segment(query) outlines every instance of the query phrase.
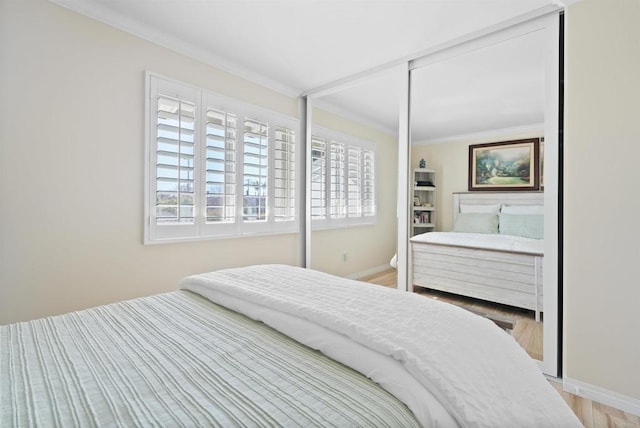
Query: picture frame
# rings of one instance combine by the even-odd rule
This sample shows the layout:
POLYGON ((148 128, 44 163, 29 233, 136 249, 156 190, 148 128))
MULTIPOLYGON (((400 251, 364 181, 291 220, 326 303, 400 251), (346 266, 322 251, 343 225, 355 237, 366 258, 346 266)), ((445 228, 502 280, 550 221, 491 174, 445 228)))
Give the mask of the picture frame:
POLYGON ((419 197, 415 196, 413 198, 413 205, 416 206, 420 206, 421 204, 419 197))
POLYGON ((537 191, 540 187, 539 138, 517 140, 473 145, 469 146, 468 191, 537 191))
POLYGON ((540 140, 539 144, 540 172, 540 182, 539 186, 540 190, 544 190, 544 138, 543 136, 540 140))

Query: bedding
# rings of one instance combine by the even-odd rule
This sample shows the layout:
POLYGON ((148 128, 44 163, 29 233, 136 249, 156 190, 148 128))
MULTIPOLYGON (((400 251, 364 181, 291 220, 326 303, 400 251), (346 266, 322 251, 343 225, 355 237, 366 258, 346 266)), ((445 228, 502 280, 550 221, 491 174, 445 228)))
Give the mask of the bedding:
POLYGON ((460 213, 457 217, 454 226, 453 232, 466 233, 498 234, 499 226, 499 218, 497 214, 483 213, 460 213))
POLYGON ((364 376, 260 323, 211 302, 189 291, 174 292, 123 302, 69 314, 0 327, 0 425, 8 427, 82 427, 99 426, 144 427, 205 426, 374 427, 418 427, 418 423, 407 407, 389 393, 364 376))
POLYGON ((471 233, 443 232, 429 232, 412 237, 409 241, 417 243, 426 243, 494 250, 542 255, 544 252, 544 241, 520 236, 497 234, 471 233))
POLYGON ((410 285, 417 286, 527 309, 534 311, 537 322, 543 309, 544 221, 544 192, 463 192, 453 194, 453 232, 432 232, 410 237, 410 285))
POLYGON ((539 371, 537 365, 511 337, 488 320, 449 304, 378 286, 340 278, 318 272, 286 266, 269 265, 226 270, 189 277, 180 286, 231 307, 286 333, 346 364, 373 358, 379 362, 369 366, 368 376, 388 388, 387 363, 376 371, 373 367, 385 360, 395 360, 422 387, 434 396, 461 427, 517 426, 522 427, 564 427, 581 426, 576 417, 539 371), (357 352, 342 352, 334 339, 341 336, 360 345, 357 352), (306 326, 296 333, 297 323, 302 323, 306 326))
POLYGON ((304 269, 278 265, 267 265, 226 270, 185 278, 180 290, 58 316, 0 327, 0 421, 8 426, 141 426, 442 427, 485 427, 508 426, 531 427, 573 427, 581 424, 515 341, 491 322, 454 306, 419 296, 304 269))
POLYGON ((499 216, 499 234, 506 235, 518 236, 540 240, 544 238, 544 216, 537 214, 511 214, 501 213, 499 216))
POLYGON ((540 315, 543 308, 543 275, 544 241, 512 235, 446 232, 431 232, 411 237, 410 242, 412 251, 411 280, 412 285, 532 310, 534 311, 536 321, 540 320, 540 315))

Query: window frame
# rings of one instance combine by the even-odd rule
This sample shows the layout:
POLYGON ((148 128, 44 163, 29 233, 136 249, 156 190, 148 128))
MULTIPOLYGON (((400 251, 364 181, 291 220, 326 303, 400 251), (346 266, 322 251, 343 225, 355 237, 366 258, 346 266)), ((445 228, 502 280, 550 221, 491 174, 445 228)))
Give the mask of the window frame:
MULTIPOLYGON (((299 233, 299 220, 298 209, 300 202, 297 178, 301 166, 300 127, 298 119, 201 88, 147 71, 145 75, 145 181, 144 214, 144 244, 150 244, 235 238, 247 236, 299 233), (194 222, 187 224, 158 224, 156 215, 157 167, 157 110, 158 96, 172 91, 187 98, 192 96, 196 105, 194 139, 194 222), (232 174, 235 179, 233 199, 235 203, 233 221, 207 222, 207 113, 210 109, 234 115, 236 120, 234 151, 235 170, 232 174), (266 219, 258 221, 248 221, 243 218, 244 153, 245 143, 245 124, 247 120, 264 122, 268 125, 266 163, 266 219), (288 189, 290 215, 276 221, 275 210, 275 200, 276 130, 284 128, 293 134, 294 141, 291 146, 294 156, 289 155, 289 172, 293 161, 293 172, 282 186, 288 189)), ((225 124, 225 141, 227 137, 228 124, 225 124)), ((225 150, 225 174, 227 167, 225 150)))

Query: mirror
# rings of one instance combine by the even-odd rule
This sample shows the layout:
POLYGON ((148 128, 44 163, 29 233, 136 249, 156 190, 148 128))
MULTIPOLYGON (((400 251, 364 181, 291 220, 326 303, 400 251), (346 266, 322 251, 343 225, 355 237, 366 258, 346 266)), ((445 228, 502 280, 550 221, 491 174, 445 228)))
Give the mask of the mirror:
MULTIPOLYGON (((413 181, 423 177, 435 182, 435 189, 414 192, 416 196, 436 206, 432 211, 414 207, 410 235, 416 235, 433 230, 450 232, 454 227, 454 194, 461 192, 456 198, 480 198, 467 192, 470 170, 469 145, 531 139, 537 144, 545 138, 546 78, 546 65, 548 54, 548 33, 541 29, 485 46, 411 71, 411 165, 413 181), (421 223, 422 216, 432 223, 421 223), (414 172, 421 167, 428 172, 414 172)), ((524 271, 517 265, 511 265, 510 256, 521 258, 518 254, 497 253, 469 250, 457 244, 455 255, 430 254, 431 258, 446 257, 439 264, 416 255, 413 262, 416 274, 414 291, 427 296, 449 302, 486 316, 510 331, 531 357, 542 362, 544 358, 544 334, 543 317, 538 322, 531 306, 544 306, 538 292, 547 292, 539 278, 545 276, 542 257, 527 259, 531 270, 524 271), (500 262, 494 262, 494 254, 499 254, 500 262), (417 273, 427 269, 427 274, 417 273)), ((532 196, 543 202, 545 196, 512 192, 501 192, 496 198, 507 203, 512 194, 517 199, 532 196)), ((493 241, 495 235, 474 235, 486 243, 493 241)), ((542 255, 544 243, 532 242, 542 255)), ((501 216, 495 216, 496 235, 501 216)), ((541 166, 534 164, 535 172, 542 172, 541 166)), ((475 192, 483 197, 490 196, 488 192, 475 192)), ((416 248, 415 255, 424 250, 416 248)))
POLYGON ((428 166, 438 171, 442 188, 436 194, 439 211, 436 221, 437 230, 452 230, 451 193, 468 190, 468 145, 544 136, 545 108, 545 74, 546 34, 541 30, 498 43, 421 68, 412 71, 411 139, 412 151, 411 168, 418 168, 419 161, 424 158, 428 166))
MULTIPOLYGON (((451 230, 453 226, 452 193, 467 191, 469 144, 527 138, 544 138, 540 153, 544 160, 544 194, 544 262, 537 268, 543 275, 544 322, 511 323, 511 328, 524 330, 519 339, 535 358, 541 360, 541 369, 548 374, 558 376, 558 276, 560 257, 558 244, 559 146, 559 28, 557 15, 549 15, 473 39, 409 62, 410 76, 399 67, 393 72, 376 74, 365 81, 313 98, 313 125, 381 142, 376 159, 379 171, 376 179, 378 218, 375 226, 323 229, 316 221, 311 232, 310 267, 344 276, 362 278, 370 270, 385 269, 389 257, 396 252, 397 242, 413 232, 414 207, 398 207, 398 182, 413 204, 414 170, 424 158, 426 168, 435 170, 435 175, 424 179, 436 185, 429 222, 435 231, 451 230), (411 143, 407 169, 397 167, 404 162, 402 125, 410 123, 411 143), (410 118, 405 112, 406 99, 411 99, 410 118)), ((407 258, 403 241, 398 250, 398 275, 402 280, 406 274, 407 258)), ((311 182, 311 198, 318 198, 314 192, 334 190, 327 183, 324 189, 311 182)), ((508 328, 502 317, 495 315, 494 319, 508 328)), ((330 163, 330 153, 325 150, 325 161, 330 163)), ((320 161, 316 159, 311 167, 318 169, 320 161)), ((388 281, 398 283, 392 274, 388 281)))
POLYGON ((391 268, 389 263, 396 250, 397 221, 396 217, 398 164, 397 155, 398 101, 401 89, 393 74, 382 72, 340 90, 312 100, 312 136, 313 152, 311 168, 311 202, 312 206, 311 267, 337 275, 354 278, 362 278, 391 268), (358 191, 375 193, 375 219, 367 216, 367 201, 359 202, 358 191), (375 180, 371 181, 371 170, 366 164, 371 147, 375 155, 375 180))

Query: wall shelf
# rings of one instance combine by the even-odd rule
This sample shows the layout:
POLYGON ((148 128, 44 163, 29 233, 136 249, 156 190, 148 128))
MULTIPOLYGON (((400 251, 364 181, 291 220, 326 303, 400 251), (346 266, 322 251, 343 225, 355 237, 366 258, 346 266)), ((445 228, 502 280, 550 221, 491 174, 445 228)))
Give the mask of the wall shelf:
POLYGON ((413 200, 409 202, 412 204, 410 211, 411 215, 411 236, 422 233, 430 232, 435 230, 435 221, 436 215, 435 198, 436 186, 417 185, 420 183, 428 183, 435 184, 436 171, 428 168, 418 168, 413 171, 413 200))

